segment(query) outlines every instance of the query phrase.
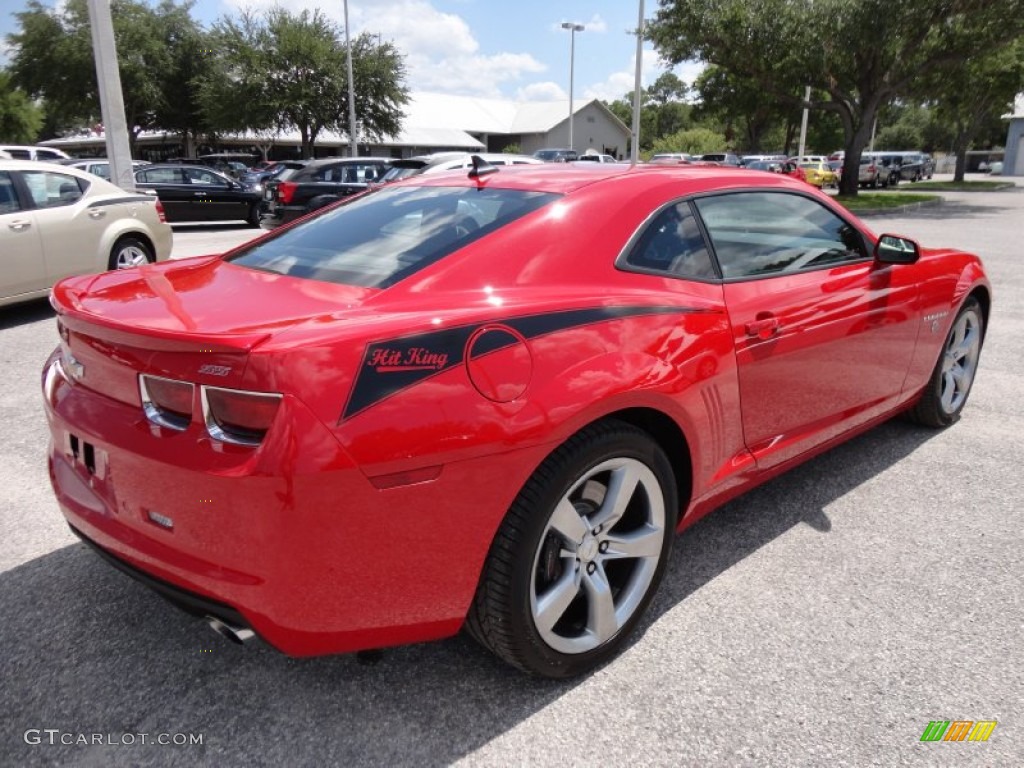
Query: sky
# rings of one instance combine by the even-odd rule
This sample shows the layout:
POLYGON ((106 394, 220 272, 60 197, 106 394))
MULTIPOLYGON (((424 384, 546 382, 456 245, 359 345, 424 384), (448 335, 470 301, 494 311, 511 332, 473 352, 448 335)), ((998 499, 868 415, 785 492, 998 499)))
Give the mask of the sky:
MULTIPOLYGON (((370 32, 394 43, 406 56, 407 84, 412 91, 429 91, 481 97, 526 100, 568 99, 571 34, 559 25, 566 21, 584 24, 585 30, 575 34, 574 98, 615 100, 632 91, 634 82, 638 1, 628 0, 349 0, 350 33, 370 32)), ((293 11, 318 8, 340 24, 343 19, 343 0, 197 0, 192 11, 193 18, 208 27, 220 17, 235 15, 243 9, 261 9, 280 4, 293 11)), ((25 8, 25 0, 0 0, 0 64, 6 59, 6 35, 18 28, 13 14, 25 8)), ((645 44, 642 75, 645 88, 670 67, 660 61, 650 44, 645 44)), ((688 63, 672 70, 690 85, 701 67, 688 63)), ((657 0, 645 0, 645 12, 649 19, 657 7, 657 0)), ((60 0, 42 0, 49 6, 60 0)))

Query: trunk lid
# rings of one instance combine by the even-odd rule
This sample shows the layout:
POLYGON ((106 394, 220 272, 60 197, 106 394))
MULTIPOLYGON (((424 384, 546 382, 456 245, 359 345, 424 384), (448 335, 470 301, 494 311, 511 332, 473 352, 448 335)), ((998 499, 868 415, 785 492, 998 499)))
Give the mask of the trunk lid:
POLYGON ((138 373, 143 373, 196 383, 240 389, 251 350, 278 333, 307 322, 332 319, 357 307, 377 290, 289 277, 236 266, 216 258, 203 257, 66 280, 55 286, 51 300, 58 313, 66 371, 80 384, 124 403, 139 405, 138 373))

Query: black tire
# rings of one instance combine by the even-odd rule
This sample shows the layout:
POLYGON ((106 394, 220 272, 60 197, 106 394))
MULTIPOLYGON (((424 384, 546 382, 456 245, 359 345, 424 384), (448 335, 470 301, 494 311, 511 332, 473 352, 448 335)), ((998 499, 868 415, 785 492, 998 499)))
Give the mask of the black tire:
POLYGON ((906 414, 912 421, 933 428, 942 428, 950 426, 958 420, 966 403, 977 371, 978 361, 984 337, 984 316, 977 298, 969 297, 961 307, 944 342, 932 374, 919 400, 906 414))
POLYGON ((124 269, 154 262, 155 256, 152 247, 144 240, 136 236, 122 236, 112 246, 108 261, 108 270, 124 269))
POLYGON ((249 206, 248 214, 246 220, 250 227, 260 227, 260 219, 261 215, 259 203, 254 203, 249 206))
POLYGON ((604 663, 621 649, 653 596, 664 573, 674 537, 678 506, 674 475, 666 455, 646 432, 618 420, 609 420, 586 427, 549 455, 527 482, 511 506, 491 546, 466 623, 467 630, 483 646, 508 663, 533 675, 557 679, 580 675, 604 663))

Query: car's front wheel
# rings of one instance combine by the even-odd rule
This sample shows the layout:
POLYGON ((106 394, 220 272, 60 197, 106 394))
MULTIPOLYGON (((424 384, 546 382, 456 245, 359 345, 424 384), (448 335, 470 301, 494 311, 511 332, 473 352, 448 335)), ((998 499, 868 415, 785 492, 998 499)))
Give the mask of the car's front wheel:
POLYGON ((118 239, 111 250, 108 263, 108 269, 112 270, 123 269, 139 266, 153 262, 155 258, 152 249, 148 244, 138 237, 129 236, 118 239))
POLYGON ((958 420, 968 398, 977 370, 984 334, 984 319, 979 302, 972 296, 962 306, 945 340, 942 351, 920 400, 908 413, 911 419, 923 425, 938 428, 949 426, 958 420))
POLYGON ((508 663, 533 674, 551 678, 564 678, 588 672, 618 652, 649 603, 663 575, 671 548, 677 515, 677 494, 673 472, 665 453, 646 432, 623 422, 611 420, 587 427, 551 454, 538 468, 514 501, 494 540, 467 620, 468 631, 483 645, 508 663))

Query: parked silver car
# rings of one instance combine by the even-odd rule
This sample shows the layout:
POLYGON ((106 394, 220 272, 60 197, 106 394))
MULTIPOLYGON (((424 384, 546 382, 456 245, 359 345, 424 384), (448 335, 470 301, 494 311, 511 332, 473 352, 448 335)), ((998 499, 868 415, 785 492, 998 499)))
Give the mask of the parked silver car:
POLYGON ((45 296, 56 281, 72 275, 138 266, 169 258, 173 236, 158 198, 143 194, 130 194, 92 174, 67 166, 24 160, 0 160, 0 250, 4 263, 0 276, 0 306, 45 296))

